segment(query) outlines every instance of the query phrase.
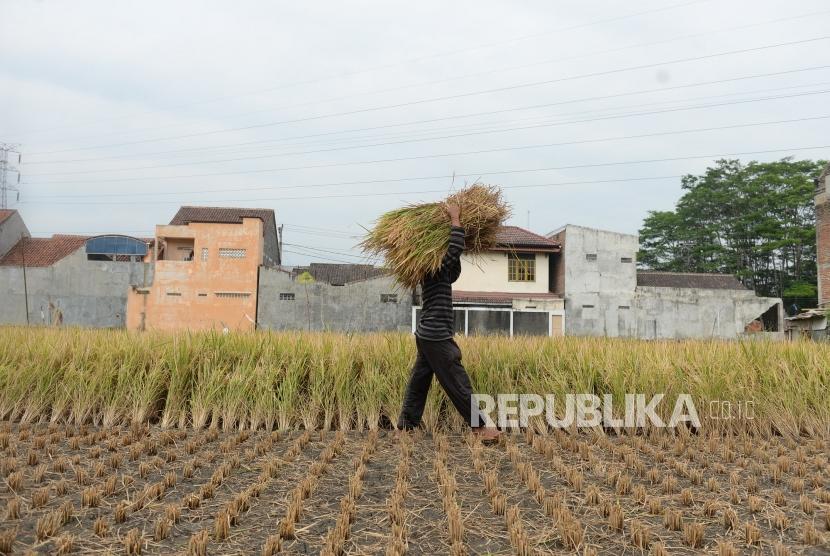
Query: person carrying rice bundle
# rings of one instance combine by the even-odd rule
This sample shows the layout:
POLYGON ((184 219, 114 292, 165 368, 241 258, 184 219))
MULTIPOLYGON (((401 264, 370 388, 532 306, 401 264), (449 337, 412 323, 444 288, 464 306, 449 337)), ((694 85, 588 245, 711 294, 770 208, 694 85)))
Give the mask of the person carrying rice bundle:
POLYGON ((367 250, 385 255, 393 273, 399 282, 409 286, 420 285, 422 290, 422 308, 415 332, 417 354, 406 389, 397 425, 398 431, 419 428, 432 380, 434 375, 453 405, 484 443, 496 443, 501 433, 497 429, 478 426, 482 421, 478 415, 473 415, 472 388, 469 376, 462 362, 462 353, 454 338, 454 317, 452 301, 452 284, 459 278, 461 271, 461 256, 470 241, 473 253, 492 247, 498 227, 509 213, 497 189, 477 184, 452 196, 442 204, 417 205, 385 214, 363 244, 367 250))

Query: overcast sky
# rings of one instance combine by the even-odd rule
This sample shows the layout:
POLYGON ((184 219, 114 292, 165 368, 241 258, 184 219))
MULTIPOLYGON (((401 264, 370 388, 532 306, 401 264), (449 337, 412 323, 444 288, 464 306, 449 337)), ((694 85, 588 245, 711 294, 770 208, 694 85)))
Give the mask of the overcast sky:
POLYGON ((670 209, 681 195, 679 175, 702 172, 716 157, 743 152, 742 160, 830 157, 830 5, 824 0, 709 0, 477 2, 212 2, 6 1, 0 14, 0 142, 20 143, 23 157, 20 201, 16 204, 34 235, 117 232, 148 237, 156 224, 168 222, 181 204, 273 208, 284 229, 285 263, 364 261, 355 245, 362 230, 381 213, 404 203, 435 200, 475 179, 502 186, 513 209, 512 223, 542 234, 568 223, 636 233, 648 211, 670 209))

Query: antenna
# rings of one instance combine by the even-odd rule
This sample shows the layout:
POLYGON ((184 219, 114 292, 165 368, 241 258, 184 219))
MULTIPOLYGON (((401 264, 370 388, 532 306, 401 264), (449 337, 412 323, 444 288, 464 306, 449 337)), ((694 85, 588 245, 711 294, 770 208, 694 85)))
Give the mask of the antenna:
POLYGON ((9 162, 10 157, 13 161, 15 154, 19 165, 23 157, 19 151, 20 145, 4 143, 0 143, 0 209, 4 209, 8 208, 8 191, 17 192, 17 200, 19 200, 19 190, 17 186, 20 182, 20 172, 18 168, 9 162), (12 179, 10 174, 16 174, 16 178, 12 179))

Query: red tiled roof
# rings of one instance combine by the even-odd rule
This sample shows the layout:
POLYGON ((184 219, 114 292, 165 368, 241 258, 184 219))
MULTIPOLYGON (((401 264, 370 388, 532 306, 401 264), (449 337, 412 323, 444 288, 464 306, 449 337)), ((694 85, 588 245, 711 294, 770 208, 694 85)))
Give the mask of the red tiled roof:
POLYGON ((513 299, 526 300, 548 300, 561 298, 558 294, 548 292, 542 293, 528 293, 471 291, 453 290, 453 301, 467 303, 511 303, 513 299))
POLYGON ((655 271, 637 271, 637 286, 654 287, 686 288, 732 290, 744 290, 748 289, 733 275, 729 274, 699 273, 663 272, 655 271))
POLYGON ((24 258, 26 267, 48 267, 73 253, 82 247, 88 238, 84 236, 64 235, 54 235, 50 238, 23 238, 0 260, 0 266, 23 266, 24 258))
POLYGON ((228 223, 241 224, 244 218, 258 218, 262 220, 265 225, 275 226, 275 212, 271 209, 228 208, 226 207, 204 207, 182 206, 172 220, 169 225, 186 225, 192 222, 215 223, 228 223))
POLYGON ((17 212, 16 210, 10 209, 0 209, 0 224, 13 214, 17 212))
POLYGON ((529 248, 540 251, 559 251, 560 245, 558 242, 516 226, 502 226, 498 231, 496 237, 497 249, 522 248, 529 248))

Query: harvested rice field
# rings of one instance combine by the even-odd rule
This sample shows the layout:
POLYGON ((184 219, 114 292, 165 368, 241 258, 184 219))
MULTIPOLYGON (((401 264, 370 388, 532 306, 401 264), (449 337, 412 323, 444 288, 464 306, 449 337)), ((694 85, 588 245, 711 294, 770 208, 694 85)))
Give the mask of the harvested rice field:
POLYGON ((116 554, 643 554, 827 554, 830 549, 830 467, 826 440, 756 439, 747 435, 708 436, 654 429, 648 435, 622 435, 554 430, 547 434, 528 432, 505 435, 502 444, 484 447, 468 435, 417 432, 398 437, 390 431, 223 431, 216 429, 164 429, 147 425, 102 427, 1 422, 0 427, 2 523, 1 553, 116 554))
MULTIPOLYGON (((398 437, 392 431, 415 350, 409 334, 259 333, 245 335, 202 333, 174 334, 8 327, 0 332, 0 554, 281 554, 372 555, 689 554, 830 554, 830 346, 811 342, 719 341, 648 342, 620 339, 471 337, 458 339, 476 393, 515 394, 612 396, 611 414, 624 416, 626 394, 689 396, 697 408, 700 423, 672 428, 556 427, 537 414, 523 430, 511 430, 498 445, 484 447, 473 438, 439 388, 430 391, 421 430, 398 437)), ((672 404, 656 407, 658 417, 669 420, 672 404)))

